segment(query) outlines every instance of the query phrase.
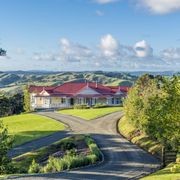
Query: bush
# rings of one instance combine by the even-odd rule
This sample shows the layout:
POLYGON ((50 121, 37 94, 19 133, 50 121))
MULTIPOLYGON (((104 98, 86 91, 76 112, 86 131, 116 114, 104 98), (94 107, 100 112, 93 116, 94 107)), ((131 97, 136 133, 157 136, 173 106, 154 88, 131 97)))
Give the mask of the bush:
POLYGON ((68 165, 66 161, 62 158, 55 158, 50 156, 48 160, 48 161, 47 165, 43 168, 43 170, 45 173, 50 172, 58 172, 64 170, 68 168, 68 165))
POLYGON ((91 154, 96 156, 97 157, 96 161, 101 159, 102 158, 101 155, 100 149, 98 147, 94 141, 94 140, 87 136, 85 139, 86 143, 88 146, 91 152, 91 154))
POLYGON ((92 155, 88 155, 87 158, 89 163, 92 164, 96 163, 99 159, 98 158, 95 154, 90 154, 92 155))
POLYGON ((15 169, 13 167, 11 160, 8 156, 8 152, 11 148, 12 147, 13 139, 8 135, 8 131, 7 126, 6 128, 1 120, 0 121, 0 174, 14 173, 15 169))
POLYGON ((74 109, 89 109, 90 107, 86 104, 75 104, 74 107, 74 109))
POLYGON ((101 108, 110 107, 106 104, 98 103, 92 107, 95 109, 97 108, 101 108))
POLYGON ((76 147, 76 146, 73 142, 67 141, 63 141, 65 142, 62 142, 61 148, 64 152, 66 150, 70 150, 76 147))
POLYGON ((32 163, 29 168, 28 173, 39 173, 41 168, 40 169, 40 165, 37 163, 36 163, 34 159, 33 159, 32 163))
POLYGON ((59 172, 63 170, 75 168, 92 164, 96 163, 101 158, 101 154, 99 149, 97 145, 95 143, 93 139, 92 139, 88 136, 87 135, 84 139, 90 150, 91 151, 89 155, 86 156, 81 154, 79 155, 78 156, 74 148, 70 148, 68 151, 67 148, 75 146, 75 145, 71 140, 67 141, 64 141, 63 148, 65 148, 66 151, 67 149, 66 153, 62 158, 58 158, 50 156, 47 163, 44 167, 40 168, 39 164, 36 163, 35 160, 33 160, 28 172, 31 173, 35 173, 42 172, 46 173, 53 172, 59 172))

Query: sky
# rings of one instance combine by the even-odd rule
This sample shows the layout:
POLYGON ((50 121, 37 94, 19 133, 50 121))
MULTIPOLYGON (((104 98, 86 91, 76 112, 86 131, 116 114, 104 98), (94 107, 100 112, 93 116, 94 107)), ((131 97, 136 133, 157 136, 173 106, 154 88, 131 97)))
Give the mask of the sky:
POLYGON ((96 70, 113 71, 166 71, 171 70, 176 71, 180 71, 180 0, 27 0, 0 0, 0 48, 7 50, 7 56, 0 56, 0 71, 19 70, 36 70, 59 71, 81 71, 85 70, 92 71, 96 70))

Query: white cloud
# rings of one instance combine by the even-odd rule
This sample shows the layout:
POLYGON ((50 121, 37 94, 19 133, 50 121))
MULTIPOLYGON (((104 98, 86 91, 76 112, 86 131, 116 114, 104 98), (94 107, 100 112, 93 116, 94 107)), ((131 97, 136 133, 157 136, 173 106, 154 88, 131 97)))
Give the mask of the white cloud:
POLYGON ((106 4, 116 2, 120 0, 96 0, 94 1, 100 4, 106 4))
POLYGON ((119 44, 117 40, 110 34, 108 34, 104 36, 101 39, 100 44, 100 48, 102 52, 103 55, 109 57, 115 56, 119 54, 119 44))
POLYGON ((136 54, 137 57, 142 58, 148 57, 153 55, 153 50, 149 44, 144 40, 137 42, 134 46, 134 50, 136 54))
POLYGON ((96 15, 100 16, 104 16, 104 12, 100 11, 101 10, 96 10, 96 15))
POLYGON ((38 61, 53 61, 58 59, 58 56, 53 53, 43 53, 35 52, 33 55, 32 59, 38 61))
POLYGON ((173 59, 171 60, 175 59, 178 59, 180 62, 180 48, 170 48, 163 50, 161 53, 162 57, 166 59, 173 59))
POLYGON ((25 54, 25 50, 22 48, 16 48, 15 50, 16 54, 21 55, 25 54))
POLYGON ((180 10, 180 0, 136 0, 138 1, 138 5, 143 7, 147 8, 150 12, 158 14, 164 14, 180 10))
POLYGON ((52 67, 54 63, 55 64, 54 68, 64 70, 102 70, 100 69, 107 70, 165 70, 180 69, 180 48, 171 48, 161 51, 159 55, 153 55, 153 50, 151 46, 144 40, 138 42, 134 45, 126 45, 120 44, 118 40, 110 34, 108 34, 101 37, 100 42, 98 48, 85 46, 78 43, 75 43, 65 38, 60 39, 60 43, 59 50, 53 53, 52 52, 38 53, 34 53, 33 56, 34 63, 38 64, 38 61, 43 60, 45 64, 48 64, 48 61, 50 61, 52 67))
POLYGON ((67 39, 66 38, 62 38, 61 40, 60 38, 60 58, 65 61, 78 62, 88 59, 91 57, 92 57, 92 53, 90 49, 88 47, 75 43, 71 42, 67 39))
POLYGON ((0 56, 0 60, 7 60, 12 58, 9 56, 0 56))

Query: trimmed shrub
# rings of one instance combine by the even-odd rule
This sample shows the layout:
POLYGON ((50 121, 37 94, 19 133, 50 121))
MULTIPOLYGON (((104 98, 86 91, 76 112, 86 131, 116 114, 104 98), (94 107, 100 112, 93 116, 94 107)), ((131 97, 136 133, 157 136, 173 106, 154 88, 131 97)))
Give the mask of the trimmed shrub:
POLYGON ((55 165, 54 160, 55 162, 55 158, 51 156, 50 156, 48 160, 48 162, 44 168, 44 171, 45 173, 50 172, 56 172, 55 165))
POLYGON ((90 107, 86 104, 75 104, 74 107, 74 109, 89 109, 90 107))
POLYGON ((32 163, 29 168, 28 173, 39 173, 41 168, 40 169, 40 165, 37 163, 36 163, 34 159, 33 159, 32 163))
POLYGON ((98 103, 92 107, 95 109, 97 108, 101 108, 110 107, 106 104, 98 103))
POLYGON ((97 162, 98 161, 98 157, 94 154, 90 154, 92 155, 88 155, 87 158, 90 164, 93 164, 97 162))

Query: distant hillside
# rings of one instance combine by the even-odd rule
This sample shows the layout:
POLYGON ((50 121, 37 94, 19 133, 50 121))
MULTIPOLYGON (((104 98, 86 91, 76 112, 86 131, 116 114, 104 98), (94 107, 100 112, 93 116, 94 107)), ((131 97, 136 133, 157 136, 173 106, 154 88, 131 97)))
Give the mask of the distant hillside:
POLYGON ((118 85, 125 86, 132 86, 133 82, 137 79, 137 77, 129 74, 127 73, 113 72, 104 72, 100 71, 90 72, 54 72, 28 71, 14 71, 12 72, 0 72, 0 90, 9 91, 19 91, 19 87, 29 84, 38 85, 49 85, 47 86, 53 85, 57 85, 72 81, 80 82, 91 81, 95 82, 96 81, 99 83, 116 86, 118 85))
MULTIPOLYGON (((147 73, 147 72, 131 72, 127 73, 123 72, 108 72, 98 71, 90 72, 86 71, 82 72, 64 72, 42 71, 9 71, 7 72, 0 72, 0 91, 3 91, 12 93, 19 92, 22 87, 23 86, 28 84, 35 85, 46 85, 48 86, 53 85, 57 85, 62 84, 66 82, 74 81, 78 82, 91 81, 101 83, 106 85, 117 86, 117 85, 124 86, 132 86, 140 74, 141 75, 147 73)), ((171 72, 167 71, 169 72, 148 72, 148 73, 152 74, 156 74, 168 76, 175 74, 175 72, 171 72)))

